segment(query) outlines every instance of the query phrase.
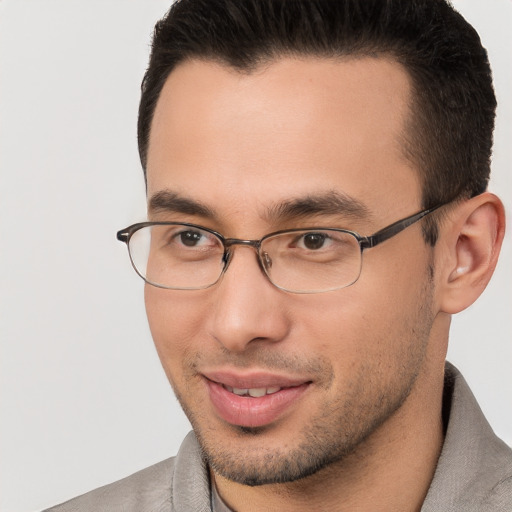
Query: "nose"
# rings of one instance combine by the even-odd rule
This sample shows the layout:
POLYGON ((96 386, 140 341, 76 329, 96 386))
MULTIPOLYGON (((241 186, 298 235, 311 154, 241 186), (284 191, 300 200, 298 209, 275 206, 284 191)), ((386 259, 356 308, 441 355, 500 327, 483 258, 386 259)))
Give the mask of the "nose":
POLYGON ((212 291, 215 295, 213 308, 210 312, 210 330, 213 337, 230 352, 241 352, 245 350, 256 342, 265 343, 275 343, 285 338, 289 330, 290 325, 287 310, 285 305, 288 294, 272 285, 262 270, 255 255, 253 246, 244 245, 234 247, 229 265, 220 282, 215 285, 212 291))

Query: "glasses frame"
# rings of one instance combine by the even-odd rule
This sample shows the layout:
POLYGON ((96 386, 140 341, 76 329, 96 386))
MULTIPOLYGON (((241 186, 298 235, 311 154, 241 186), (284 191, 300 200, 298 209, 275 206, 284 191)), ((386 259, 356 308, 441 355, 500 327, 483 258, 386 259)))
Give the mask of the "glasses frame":
POLYGON ((231 248, 236 245, 248 246, 255 249, 260 267, 273 286, 284 291, 300 294, 319 293, 326 291, 332 291, 345 288, 358 281, 361 271, 355 280, 348 284, 327 290, 311 291, 297 291, 286 289, 274 283, 267 270, 269 264, 265 260, 264 254, 260 253, 262 243, 268 238, 287 233, 328 230, 345 233, 354 237, 359 245, 361 256, 361 269, 362 267, 362 255, 364 250, 372 248, 393 237, 444 205, 440 204, 431 208, 425 209, 395 222, 368 236, 364 236, 354 231, 340 228, 324 227, 316 226, 281 230, 266 234, 259 240, 227 238, 220 233, 207 227, 191 223, 179 222, 151 221, 136 223, 118 231, 116 236, 118 240, 126 244, 127 246, 131 263, 137 274, 147 283, 158 288, 181 290, 197 290, 210 288, 219 282, 226 271, 232 258, 233 252, 231 248), (206 286, 182 288, 164 286, 150 281, 140 273, 133 261, 130 250, 129 243, 134 233, 143 228, 157 225, 179 225, 199 229, 210 233, 220 240, 224 249, 222 260, 224 265, 216 281, 206 286))

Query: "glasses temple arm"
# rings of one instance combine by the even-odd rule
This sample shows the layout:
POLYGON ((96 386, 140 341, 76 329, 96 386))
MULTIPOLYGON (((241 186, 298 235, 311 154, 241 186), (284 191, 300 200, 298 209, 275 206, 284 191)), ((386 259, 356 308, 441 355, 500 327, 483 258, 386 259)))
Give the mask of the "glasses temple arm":
POLYGON ((371 248, 385 241, 394 236, 432 212, 443 205, 437 205, 437 206, 424 210, 404 219, 398 221, 378 231, 374 234, 370 236, 362 238, 360 242, 361 249, 371 248))

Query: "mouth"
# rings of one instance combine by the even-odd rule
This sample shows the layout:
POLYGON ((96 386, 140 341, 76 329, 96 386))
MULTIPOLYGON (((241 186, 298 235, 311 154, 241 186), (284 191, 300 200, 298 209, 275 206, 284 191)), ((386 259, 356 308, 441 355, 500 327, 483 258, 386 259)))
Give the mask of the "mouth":
POLYGON ((222 384, 221 384, 226 390, 238 396, 248 396, 254 398, 258 398, 279 392, 282 388, 277 386, 265 388, 264 387, 256 388, 235 388, 222 384))
POLYGON ((232 425, 246 427, 260 427, 272 424, 297 407, 305 394, 312 384, 312 381, 303 379, 293 379, 285 377, 266 374, 256 374, 241 376, 230 373, 215 372, 203 375, 209 395, 210 401, 217 416, 224 421, 232 425))

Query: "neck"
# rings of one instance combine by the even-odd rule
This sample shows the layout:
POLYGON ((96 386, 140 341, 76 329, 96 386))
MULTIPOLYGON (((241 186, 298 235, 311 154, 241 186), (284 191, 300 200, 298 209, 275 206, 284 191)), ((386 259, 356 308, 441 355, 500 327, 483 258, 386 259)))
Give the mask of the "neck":
POLYGON ((251 487, 236 483, 212 473, 219 494, 232 509, 241 512, 272 510, 300 512, 304 510, 349 511, 373 511, 377 508, 381 512, 414 512, 420 510, 432 479, 443 442, 442 405, 443 381, 443 368, 436 375, 420 376, 415 387, 400 409, 358 447, 354 453, 310 476, 295 482, 251 487))

